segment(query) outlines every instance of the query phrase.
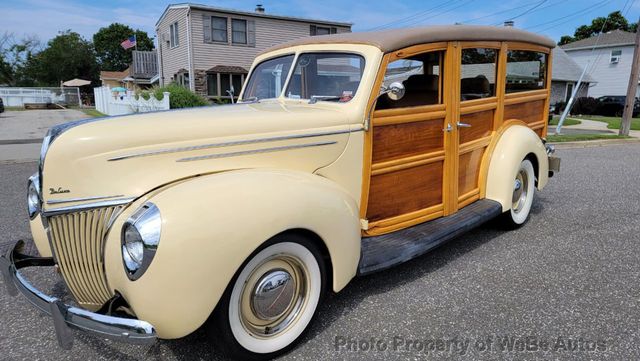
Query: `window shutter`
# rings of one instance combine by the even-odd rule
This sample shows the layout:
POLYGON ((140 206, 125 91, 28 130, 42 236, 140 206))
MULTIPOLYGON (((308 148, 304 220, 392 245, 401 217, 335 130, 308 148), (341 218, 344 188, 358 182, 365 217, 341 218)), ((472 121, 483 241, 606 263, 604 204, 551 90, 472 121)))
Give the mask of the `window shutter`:
POLYGON ((247 41, 248 45, 253 46, 255 46, 256 42, 256 36, 255 21, 253 20, 247 20, 247 41))
POLYGON ((203 24, 204 42, 210 42, 212 41, 211 34, 211 17, 203 14, 203 24))
POLYGON ((316 26, 314 25, 310 25, 310 34, 311 36, 315 36, 317 32, 316 26))
POLYGON ((337 32, 337 28, 335 27, 331 27, 330 30, 330 34, 336 34, 337 32))

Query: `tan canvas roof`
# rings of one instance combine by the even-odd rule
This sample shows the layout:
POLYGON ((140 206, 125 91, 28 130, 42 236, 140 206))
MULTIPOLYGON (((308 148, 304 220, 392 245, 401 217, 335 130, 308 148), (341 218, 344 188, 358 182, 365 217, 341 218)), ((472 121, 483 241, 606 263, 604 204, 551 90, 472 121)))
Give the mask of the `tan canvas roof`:
POLYGON ((365 44, 376 46, 384 52, 390 52, 410 46, 419 44, 446 41, 517 41, 535 44, 551 48, 555 47, 554 41, 544 36, 511 27, 481 26, 471 25, 447 25, 445 26, 431 26, 411 28, 380 30, 382 31, 344 33, 329 35, 306 37, 277 45, 265 51, 267 52, 292 46, 315 44, 336 44, 340 43, 365 44))

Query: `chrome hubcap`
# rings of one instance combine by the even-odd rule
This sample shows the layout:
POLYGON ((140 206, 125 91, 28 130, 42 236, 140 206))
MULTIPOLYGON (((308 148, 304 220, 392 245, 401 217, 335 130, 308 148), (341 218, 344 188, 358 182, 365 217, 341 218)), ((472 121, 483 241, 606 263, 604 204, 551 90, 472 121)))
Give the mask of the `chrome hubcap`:
POLYGON ((288 255, 276 255, 266 260, 255 268, 244 285, 240 302, 240 317, 243 327, 257 338, 268 338, 278 334, 294 323, 299 317, 307 304, 309 288, 309 274, 301 261, 296 257, 288 255))
POLYGON ((284 313, 294 297, 295 287, 291 274, 283 270, 275 270, 268 273, 259 281, 254 290, 251 300, 251 307, 254 313, 261 319, 270 321, 276 319, 284 313))
POLYGON ((525 206, 528 194, 528 183, 529 181, 528 176, 525 170, 521 169, 518 173, 515 180, 514 185, 514 189, 512 199, 512 210, 516 213, 520 212, 525 206))

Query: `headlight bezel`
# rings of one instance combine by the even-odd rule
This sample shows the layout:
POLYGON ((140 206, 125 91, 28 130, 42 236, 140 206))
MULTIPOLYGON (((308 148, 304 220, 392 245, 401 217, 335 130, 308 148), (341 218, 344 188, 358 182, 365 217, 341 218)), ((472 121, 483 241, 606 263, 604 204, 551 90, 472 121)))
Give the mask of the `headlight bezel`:
POLYGON ((146 202, 132 214, 122 226, 121 235, 121 255, 125 272, 130 280, 134 281, 140 278, 147 270, 154 258, 161 236, 162 220, 160 211, 154 203, 150 202, 146 202))
POLYGON ((40 191, 39 178, 38 172, 29 177, 27 185, 27 210, 30 220, 34 219, 40 214, 42 206, 42 200, 40 191))

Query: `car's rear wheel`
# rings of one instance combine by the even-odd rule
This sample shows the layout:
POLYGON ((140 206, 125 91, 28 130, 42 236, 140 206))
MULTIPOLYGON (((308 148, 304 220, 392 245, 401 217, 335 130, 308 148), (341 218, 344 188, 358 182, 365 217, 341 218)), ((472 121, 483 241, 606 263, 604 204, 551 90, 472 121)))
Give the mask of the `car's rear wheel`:
POLYGON ((312 320, 324 292, 326 274, 322 256, 315 245, 304 237, 294 234, 288 234, 277 237, 248 259, 229 286, 215 312, 210 335, 227 356, 240 359, 268 359, 287 351, 303 334, 312 320))
POLYGON ((516 228, 521 226, 528 220, 532 205, 535 192, 535 171, 533 165, 530 160, 524 159, 520 164, 514 180, 512 197, 511 208, 502 215, 502 222, 509 228, 516 228))

